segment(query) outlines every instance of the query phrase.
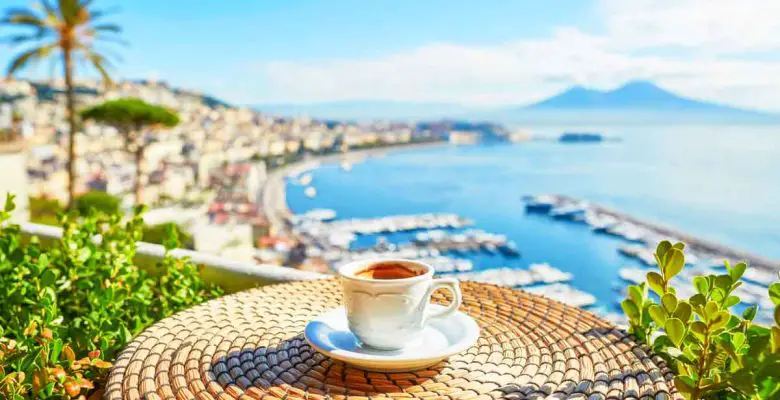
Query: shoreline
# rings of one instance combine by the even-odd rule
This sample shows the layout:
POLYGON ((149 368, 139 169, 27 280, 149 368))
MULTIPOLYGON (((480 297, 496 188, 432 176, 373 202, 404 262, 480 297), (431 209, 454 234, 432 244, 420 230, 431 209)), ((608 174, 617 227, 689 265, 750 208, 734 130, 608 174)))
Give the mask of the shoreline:
POLYGON ((263 210, 269 222, 272 232, 276 234, 288 233, 289 229, 287 221, 292 214, 286 200, 286 190, 285 177, 293 173, 297 174, 320 167, 325 164, 330 164, 341 161, 374 157, 392 152, 442 147, 451 145, 446 141, 400 144, 367 149, 363 149, 340 153, 321 156, 316 156, 290 164, 284 166, 269 173, 265 184, 260 190, 260 194, 263 210))

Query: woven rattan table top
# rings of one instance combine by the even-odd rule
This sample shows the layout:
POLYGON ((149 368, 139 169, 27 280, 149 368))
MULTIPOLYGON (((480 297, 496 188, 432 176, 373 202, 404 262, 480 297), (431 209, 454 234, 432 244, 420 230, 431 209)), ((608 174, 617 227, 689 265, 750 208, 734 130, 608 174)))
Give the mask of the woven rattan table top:
MULTIPOLYGON (((335 279, 273 285, 238 293, 205 303, 158 322, 140 335, 121 352, 109 377, 105 399, 193 399, 358 398, 377 397, 472 399, 509 398, 598 399, 621 398, 656 399, 681 398, 672 384, 673 375, 661 359, 624 332, 588 312, 521 291, 468 282, 462 284, 464 302, 461 309, 475 318, 481 329, 481 337, 475 346, 432 367, 411 373, 379 373, 362 371, 326 357, 312 349, 302 337, 306 321, 341 303, 341 290, 335 279)), ((434 302, 446 302, 447 294, 441 291, 434 294, 434 302)))

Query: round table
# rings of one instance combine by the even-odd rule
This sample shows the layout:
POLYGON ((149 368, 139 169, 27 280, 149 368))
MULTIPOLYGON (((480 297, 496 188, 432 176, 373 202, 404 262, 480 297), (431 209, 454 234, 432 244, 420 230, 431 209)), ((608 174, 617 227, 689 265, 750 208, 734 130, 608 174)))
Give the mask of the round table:
MULTIPOLYGON (((463 304, 461 308, 478 322, 482 332, 478 342, 467 350, 427 369, 406 373, 380 373, 360 370, 316 352, 306 342, 302 333, 308 320, 342 303, 338 281, 330 279, 272 285, 219 298, 169 317, 148 328, 121 352, 109 377, 104 398, 109 399, 325 399, 403 398, 492 399, 498 398, 609 399, 618 398, 663 399, 681 398, 673 384, 673 374, 660 358, 625 332, 588 312, 518 290, 469 282, 462 282, 463 304)), ((433 302, 446 303, 450 294, 440 291, 434 294, 433 302)))

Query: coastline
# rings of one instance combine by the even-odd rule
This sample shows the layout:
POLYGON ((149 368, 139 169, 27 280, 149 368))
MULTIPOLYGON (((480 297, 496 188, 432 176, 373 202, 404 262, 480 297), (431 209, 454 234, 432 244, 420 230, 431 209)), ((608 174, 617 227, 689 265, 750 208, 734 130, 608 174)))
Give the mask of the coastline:
MULTIPOLYGON (((395 151, 400 151, 450 146, 450 142, 442 141, 435 142, 404 144, 313 157, 290 164, 273 171, 269 174, 265 185, 261 189, 262 203, 270 224, 276 233, 289 233, 288 218, 293 215, 287 204, 285 178, 291 174, 299 174, 309 170, 315 169, 322 165, 353 159, 360 159, 379 156, 395 151)), ((739 260, 748 261, 751 266, 767 271, 780 271, 780 261, 767 257, 759 255, 752 251, 713 241, 668 225, 644 219, 601 205, 593 204, 594 209, 601 213, 611 215, 625 221, 649 228, 664 235, 682 240, 694 249, 723 255, 734 261, 739 260)), ((558 196, 571 201, 576 199, 563 195, 558 196)))
POLYGON ((262 200, 263 210, 269 222, 272 231, 276 234, 289 233, 289 227, 287 221, 292 214, 287 204, 286 195, 285 177, 291 174, 295 174, 316 168, 322 165, 335 163, 344 160, 360 159, 380 156, 392 152, 442 147, 451 145, 446 141, 436 141, 433 142, 400 144, 367 149, 363 149, 340 153, 313 157, 286 165, 269 173, 259 195, 262 200))

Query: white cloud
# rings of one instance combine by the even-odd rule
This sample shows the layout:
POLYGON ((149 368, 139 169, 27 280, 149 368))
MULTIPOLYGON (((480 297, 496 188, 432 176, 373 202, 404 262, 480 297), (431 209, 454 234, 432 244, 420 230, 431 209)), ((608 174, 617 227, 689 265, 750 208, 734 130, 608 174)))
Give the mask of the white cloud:
POLYGON ((769 0, 603 0, 599 5, 609 36, 615 43, 627 48, 668 47, 684 48, 710 54, 721 54, 772 51, 780 51, 780 2, 769 0))
POLYGON ((269 62, 253 65, 252 69, 265 79, 261 87, 244 86, 241 93, 234 93, 239 101, 258 102, 258 93, 264 93, 263 101, 309 102, 345 99, 381 99, 431 101, 448 101, 479 105, 525 103, 545 97, 574 83, 610 89, 630 79, 650 79, 667 88, 690 96, 743 106, 767 109, 780 109, 780 56, 755 58, 755 52, 770 53, 780 51, 780 18, 780 2, 751 0, 678 0, 662 1, 640 0, 604 0, 599 5, 606 32, 596 36, 571 27, 560 27, 548 38, 520 40, 496 46, 468 46, 453 44, 430 44, 414 50, 372 59, 340 59, 311 62, 269 62))

